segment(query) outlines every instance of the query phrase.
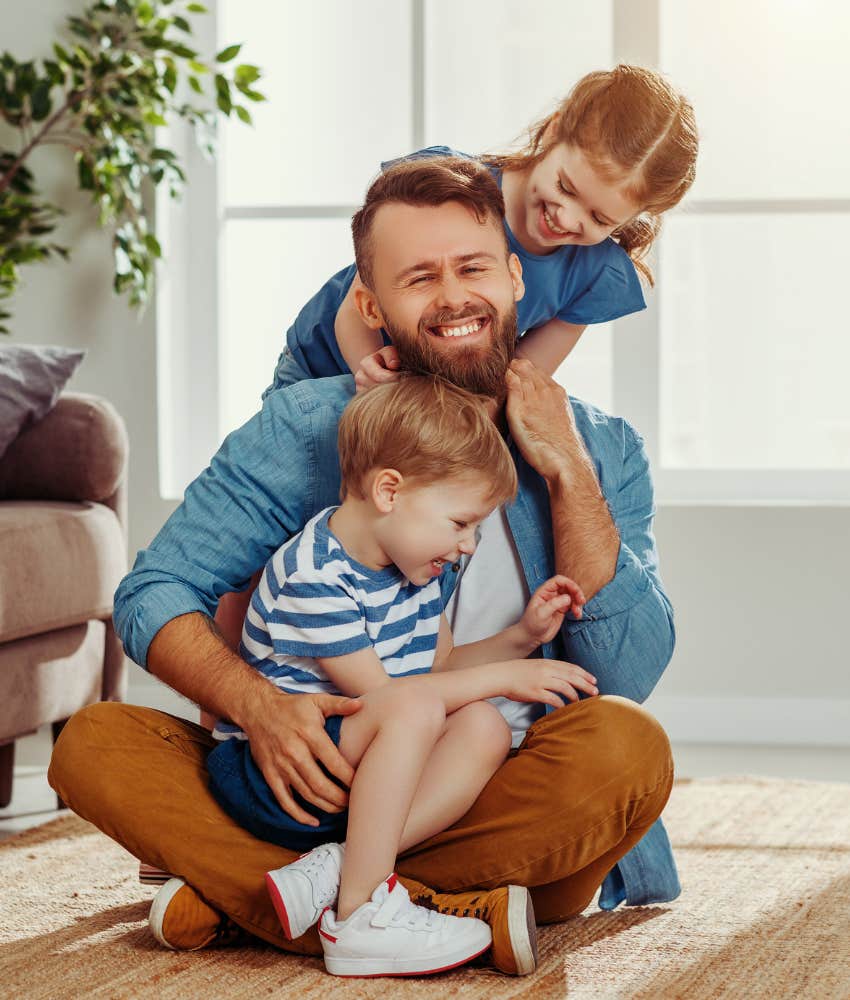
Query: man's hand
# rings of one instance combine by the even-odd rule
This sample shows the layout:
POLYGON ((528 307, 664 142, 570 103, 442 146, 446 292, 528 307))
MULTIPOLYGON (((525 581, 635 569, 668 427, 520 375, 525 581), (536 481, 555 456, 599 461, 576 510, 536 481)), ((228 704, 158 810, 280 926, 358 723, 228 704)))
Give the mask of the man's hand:
POLYGON ((507 397, 506 414, 511 434, 527 462, 548 481, 555 479, 570 464, 577 446, 575 428, 571 405, 564 389, 550 377, 526 360, 515 358, 506 374, 507 397))
POLYGON ((396 348, 391 345, 386 345, 379 350, 363 358, 358 369, 355 374, 355 382, 358 394, 379 385, 397 381, 399 377, 400 362, 396 348))
POLYGON ((335 715, 351 715, 361 708, 360 700, 321 694, 286 695, 279 692, 271 684, 267 684, 268 690, 253 699, 250 718, 239 722, 249 739, 253 757, 282 808, 295 820, 315 827, 319 821, 298 805, 292 794, 297 791, 305 800, 330 813, 341 812, 348 804, 348 794, 324 774, 317 761, 347 786, 353 781, 354 770, 328 736, 324 728, 326 718, 335 715))
POLYGON ((585 601, 584 594, 576 582, 563 575, 555 575, 539 586, 531 597, 519 624, 535 647, 539 646, 552 640, 560 629, 567 611, 570 610, 574 618, 580 619, 585 601))
POLYGON ((578 582, 589 601, 615 577, 620 544, 619 534, 601 489, 595 468, 577 428, 571 403, 563 388, 526 360, 514 359, 506 375, 507 398, 506 413, 510 431, 524 458, 545 480, 549 495, 555 546, 555 569, 578 582))

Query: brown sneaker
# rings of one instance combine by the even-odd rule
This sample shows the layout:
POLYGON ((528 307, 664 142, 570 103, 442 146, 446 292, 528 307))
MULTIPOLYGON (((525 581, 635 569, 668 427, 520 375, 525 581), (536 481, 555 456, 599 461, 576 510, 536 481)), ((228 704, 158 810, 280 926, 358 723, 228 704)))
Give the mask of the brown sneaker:
POLYGON ((412 903, 455 916, 480 918, 488 923, 492 934, 491 956, 494 967, 508 975, 527 975, 536 969, 538 960, 537 929, 531 897, 527 887, 512 885, 492 890, 481 890, 459 893, 440 893, 412 880, 402 877, 401 880, 408 890, 412 903))
POLYGON ((173 950, 196 950, 206 947, 240 943, 249 938, 248 934, 225 915, 207 904, 195 890, 181 879, 173 877, 162 886, 153 899, 149 916, 149 926, 155 938, 164 946, 173 950))

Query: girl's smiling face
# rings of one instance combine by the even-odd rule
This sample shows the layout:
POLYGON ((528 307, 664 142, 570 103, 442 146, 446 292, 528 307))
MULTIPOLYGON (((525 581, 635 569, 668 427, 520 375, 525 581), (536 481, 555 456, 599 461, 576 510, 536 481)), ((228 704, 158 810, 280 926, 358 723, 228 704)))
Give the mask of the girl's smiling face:
POLYGON ((512 213, 520 231, 513 230, 521 244, 532 253, 546 254, 563 245, 592 245, 602 242, 616 229, 636 216, 642 208, 627 194, 625 180, 609 180, 596 170, 578 147, 559 142, 525 176, 522 190, 522 205, 512 213))

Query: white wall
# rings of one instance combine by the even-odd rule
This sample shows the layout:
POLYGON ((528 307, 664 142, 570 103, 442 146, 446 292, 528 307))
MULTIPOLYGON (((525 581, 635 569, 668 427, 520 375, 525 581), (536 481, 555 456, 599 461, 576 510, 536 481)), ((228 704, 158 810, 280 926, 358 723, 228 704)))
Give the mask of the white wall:
POLYGON ((773 506, 661 507, 656 524, 664 581, 676 609, 677 647, 673 661, 653 697, 654 708, 674 738, 692 741, 850 743, 850 656, 845 628, 850 612, 850 508, 773 506))
MULTIPOLYGON (((850 662, 844 625, 849 614, 850 508, 802 507, 686 507, 662 507, 656 521, 664 578, 677 610, 678 649, 652 704, 675 738, 702 740, 850 742, 850 662)), ((25 271, 25 286, 14 302, 13 341, 21 343, 55 343, 87 348, 88 354, 70 388, 106 395, 127 421, 130 438, 130 553, 150 540, 175 505, 160 498, 157 483, 156 348, 152 306, 141 321, 111 292, 111 257, 108 237, 97 230, 86 198, 74 193, 74 171, 63 151, 51 150, 45 162, 51 181, 46 193, 73 208, 61 231, 75 254, 70 264, 36 265, 25 271)), ((0 0, 5 47, 19 56, 45 54, 64 13, 80 9, 72 0, 43 0, 20 18, 20 5, 0 0)), ((143 672, 133 668, 133 697, 151 703, 157 701, 143 672)))

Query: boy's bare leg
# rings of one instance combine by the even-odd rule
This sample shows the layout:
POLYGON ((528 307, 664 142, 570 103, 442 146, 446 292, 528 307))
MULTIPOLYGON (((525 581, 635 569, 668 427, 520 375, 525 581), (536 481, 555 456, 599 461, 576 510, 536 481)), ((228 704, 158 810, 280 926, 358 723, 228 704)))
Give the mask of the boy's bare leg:
POLYGON ((398 848, 400 853, 449 827, 466 814, 490 779, 507 758, 511 740, 510 731, 497 709, 487 702, 476 702, 465 706, 447 717, 443 733, 431 752, 416 791, 398 848))
POLYGON ((337 919, 344 920, 358 907, 369 900, 376 887, 394 870, 400 840, 413 798, 429 756, 445 725, 445 710, 441 699, 422 693, 414 700, 403 687, 389 684, 366 694, 359 712, 342 720, 340 751, 356 771, 350 794, 346 843, 337 908, 337 919))
POLYGON ((496 709, 487 703, 471 703, 446 718, 442 701, 419 694, 414 699, 400 686, 387 685, 363 696, 363 706, 357 714, 342 721, 340 751, 357 770, 350 797, 348 827, 337 913, 342 920, 369 898, 377 885, 394 869, 398 853, 449 826, 464 815, 508 753, 510 734, 496 709))

